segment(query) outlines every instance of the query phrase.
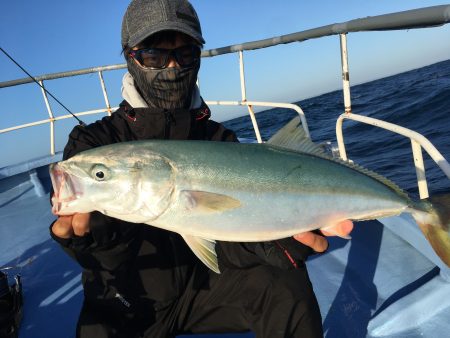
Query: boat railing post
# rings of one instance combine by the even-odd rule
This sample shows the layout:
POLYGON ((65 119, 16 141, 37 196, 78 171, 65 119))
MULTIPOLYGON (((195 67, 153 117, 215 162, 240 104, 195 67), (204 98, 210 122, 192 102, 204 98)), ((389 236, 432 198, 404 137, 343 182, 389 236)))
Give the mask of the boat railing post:
POLYGON ((345 113, 351 113, 351 97, 350 92, 349 69, 348 63, 347 42, 347 37, 346 33, 342 33, 339 35, 340 37, 341 63, 342 67, 343 91, 344 99, 345 113))
POLYGON ((342 160, 347 161, 347 157, 346 152, 344 140, 342 129, 344 119, 342 115, 337 119, 336 126, 336 137, 338 145, 339 155, 340 156, 342 160))
POLYGON ((262 143, 262 140, 259 129, 256 119, 254 111, 252 105, 247 104, 246 93, 245 79, 244 68, 243 55, 243 51, 239 51, 239 55, 240 73, 241 88, 242 102, 247 106, 251 120, 252 122, 256 137, 258 143, 262 143))
POLYGON ((429 195, 426 178, 425 171, 424 163, 422 153, 422 147, 418 142, 411 138, 411 143, 416 171, 418 186, 420 198, 424 199, 429 197, 429 195))
MULTIPOLYGON (((350 92, 349 69, 348 63, 347 42, 347 37, 346 33, 339 34, 340 40, 341 62, 342 74, 343 86, 344 108, 346 114, 351 114, 351 96, 350 92)), ((344 160, 347 160, 347 158, 343 136, 342 129, 343 122, 343 118, 339 117, 336 123, 336 135, 340 157, 344 160)))
POLYGON ((99 71, 98 73, 102 90, 106 105, 108 114, 110 117, 111 113, 111 108, 108 97, 106 88, 103 77, 102 72, 103 71, 99 71))
POLYGON ((44 85, 43 80, 40 80, 39 83, 41 85, 41 89, 44 99, 49 116, 50 132, 50 153, 51 155, 55 155, 55 145, 54 128, 55 118, 48 100, 47 94, 45 90, 44 89, 44 85))

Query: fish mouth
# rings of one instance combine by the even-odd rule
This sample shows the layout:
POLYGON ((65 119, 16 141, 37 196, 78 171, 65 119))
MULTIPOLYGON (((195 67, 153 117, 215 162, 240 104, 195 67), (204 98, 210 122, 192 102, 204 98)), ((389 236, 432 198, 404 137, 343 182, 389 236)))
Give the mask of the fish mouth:
POLYGON ((55 163, 50 165, 50 175, 54 193, 51 199, 52 205, 52 212, 56 215, 65 215, 64 210, 71 202, 76 200, 83 194, 79 187, 82 185, 78 184, 75 176, 69 174, 60 164, 55 163))

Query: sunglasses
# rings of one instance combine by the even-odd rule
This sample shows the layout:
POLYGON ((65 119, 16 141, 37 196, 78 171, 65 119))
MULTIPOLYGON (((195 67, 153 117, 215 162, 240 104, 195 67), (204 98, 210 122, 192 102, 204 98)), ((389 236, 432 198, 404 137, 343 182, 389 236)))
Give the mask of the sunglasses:
POLYGON ((173 56, 180 67, 190 67, 197 63, 200 60, 201 48, 195 45, 187 45, 173 49, 151 48, 145 48, 131 51, 129 55, 139 62, 140 65, 147 68, 162 69, 166 68, 169 62, 169 56, 173 56))

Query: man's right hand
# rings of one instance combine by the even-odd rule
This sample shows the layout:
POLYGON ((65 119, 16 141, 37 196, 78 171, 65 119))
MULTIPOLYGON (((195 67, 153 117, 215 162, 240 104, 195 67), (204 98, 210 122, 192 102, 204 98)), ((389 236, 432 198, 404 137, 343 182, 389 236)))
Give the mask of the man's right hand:
POLYGON ((66 239, 71 237, 74 235, 79 236, 83 236, 90 231, 89 225, 90 217, 90 213, 77 213, 73 215, 60 216, 53 225, 51 230, 55 236, 66 239))

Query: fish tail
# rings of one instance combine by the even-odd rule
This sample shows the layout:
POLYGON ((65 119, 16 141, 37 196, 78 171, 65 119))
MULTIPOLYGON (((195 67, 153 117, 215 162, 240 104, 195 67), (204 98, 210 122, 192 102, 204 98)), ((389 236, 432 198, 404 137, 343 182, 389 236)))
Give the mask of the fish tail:
POLYGON ((426 212, 426 213, 421 212, 413 213, 413 217, 414 217, 421 230, 429 242, 436 253, 446 265, 450 267, 450 194, 443 194, 441 195, 437 195, 421 202, 426 212))

